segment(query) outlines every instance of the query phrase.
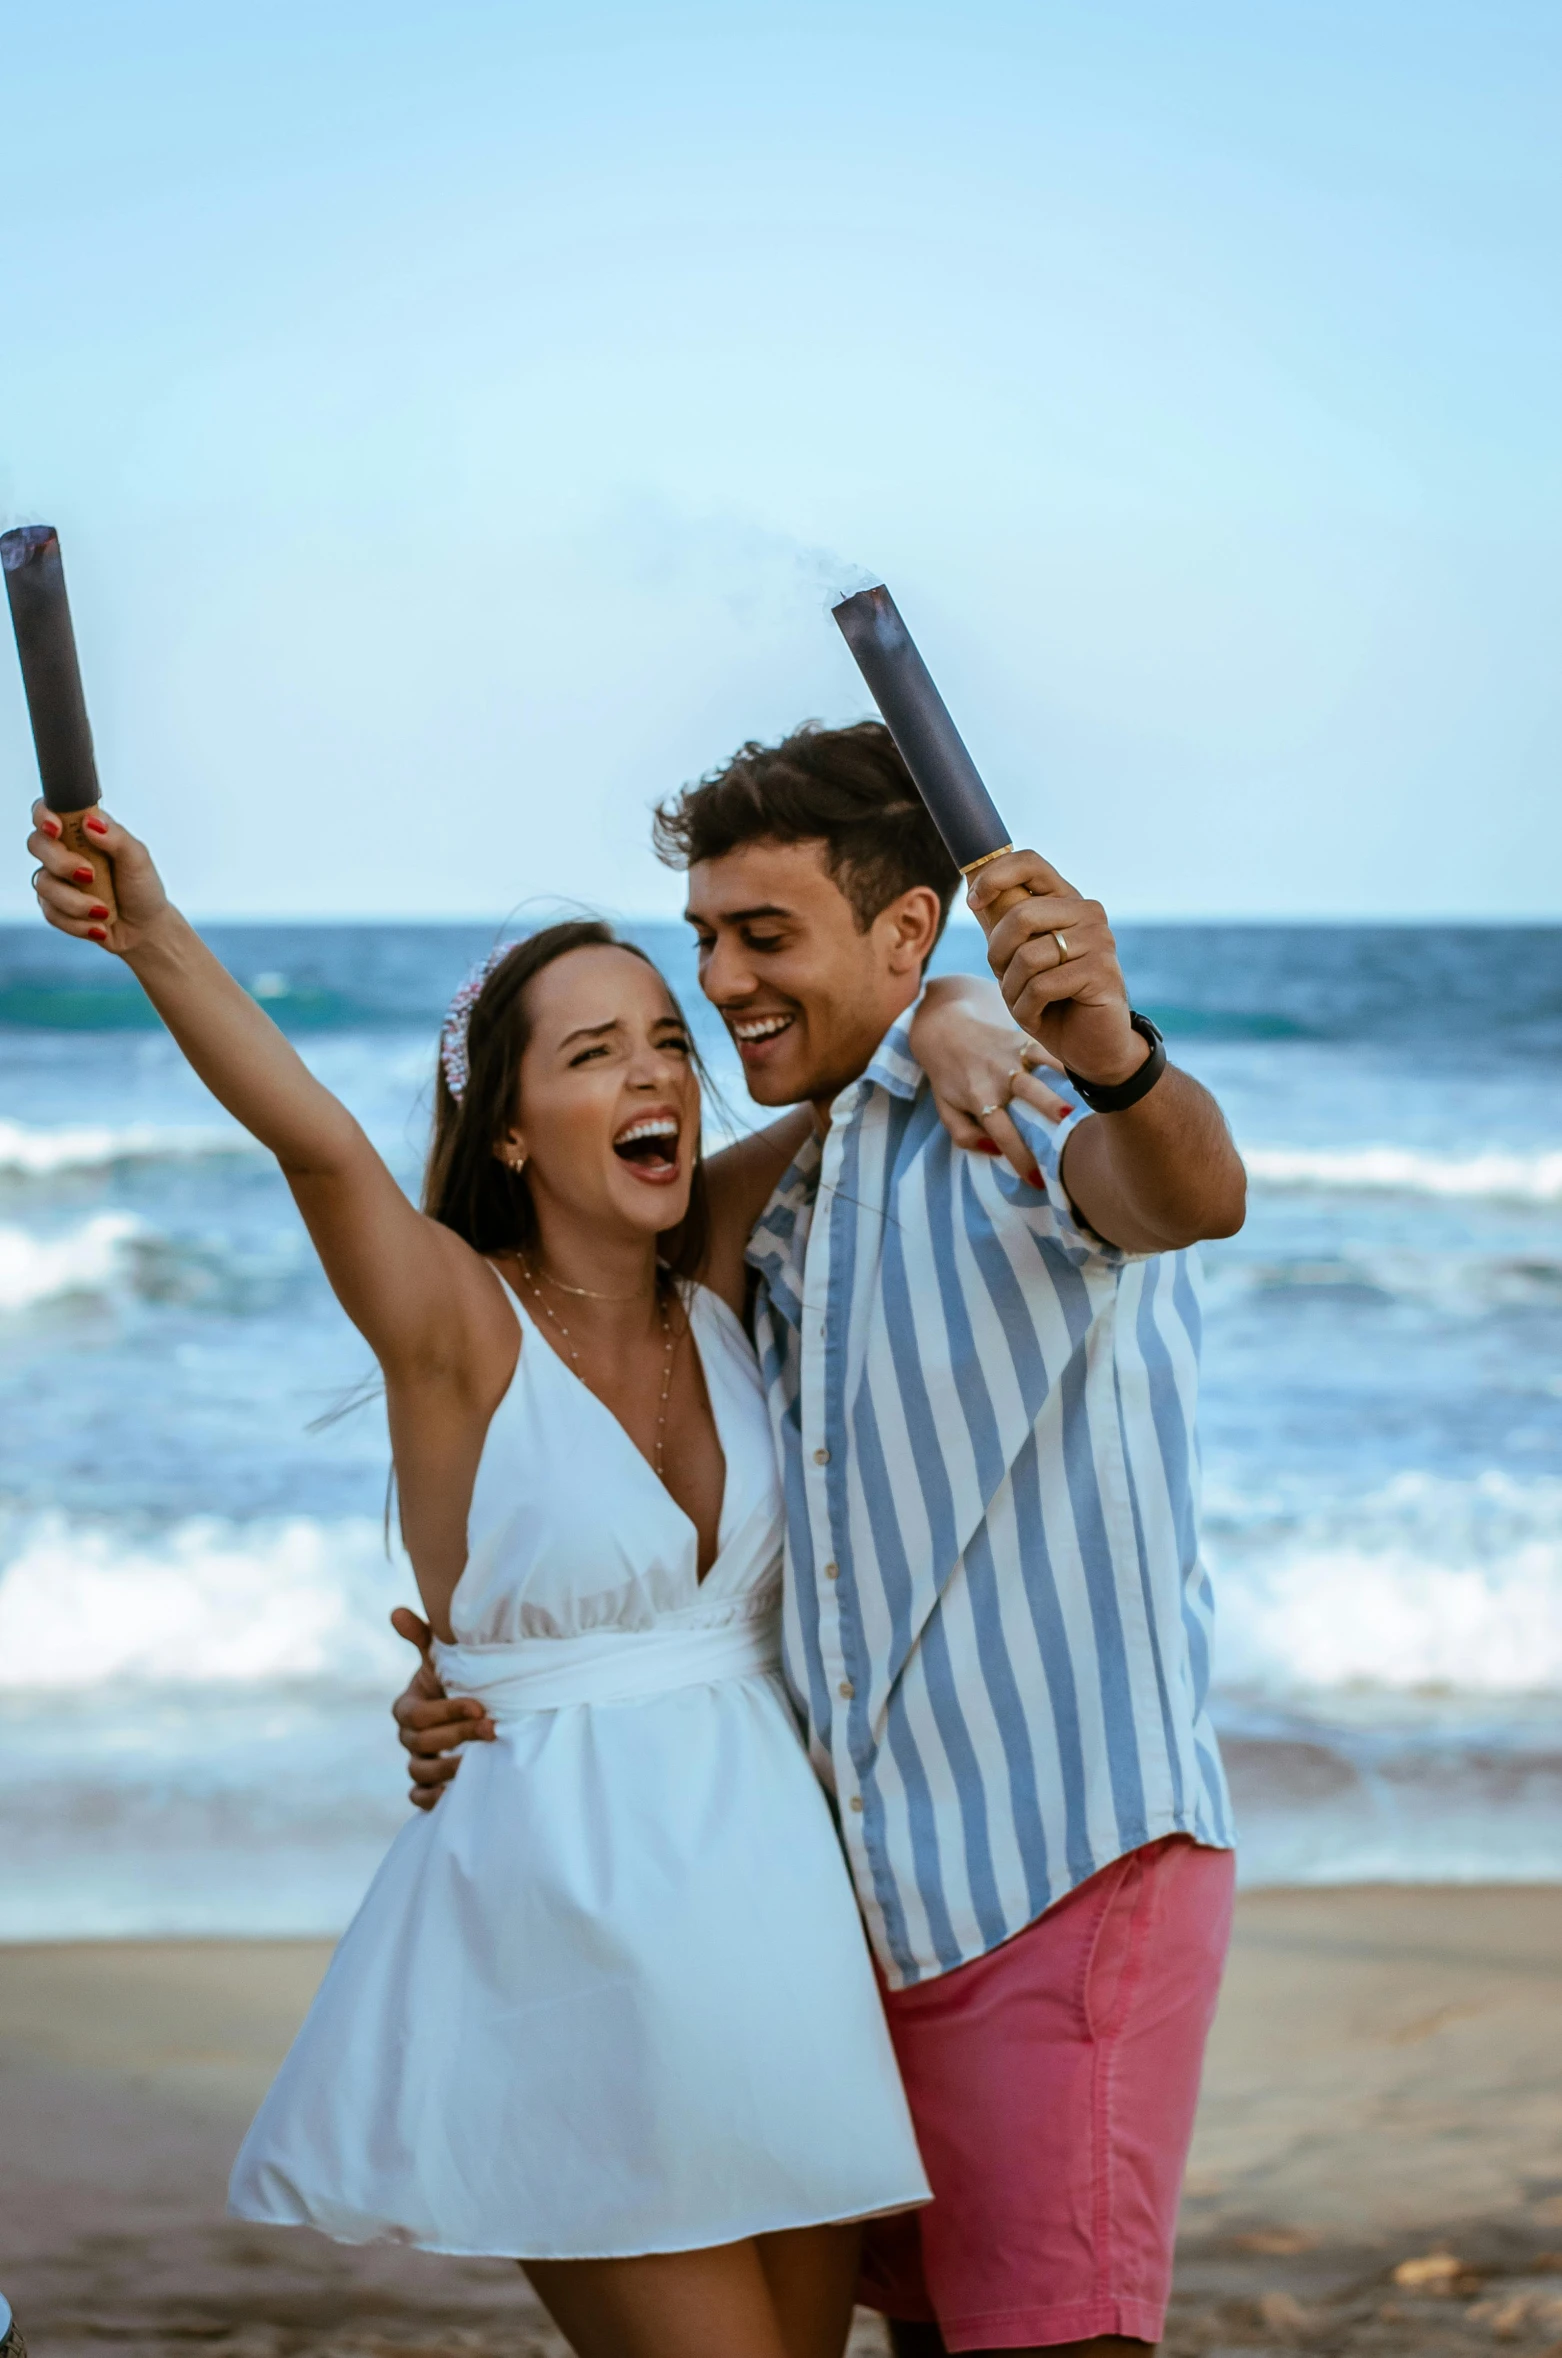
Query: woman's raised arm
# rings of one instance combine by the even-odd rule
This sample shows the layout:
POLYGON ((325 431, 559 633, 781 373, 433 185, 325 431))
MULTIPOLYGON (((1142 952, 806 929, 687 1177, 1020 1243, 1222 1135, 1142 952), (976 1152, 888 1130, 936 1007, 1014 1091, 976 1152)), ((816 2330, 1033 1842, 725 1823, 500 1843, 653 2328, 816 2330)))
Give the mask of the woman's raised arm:
POLYGON ((1057 1059, 1018 1029, 992 982, 958 974, 938 977, 928 982, 909 1034, 912 1054, 927 1075, 940 1118, 956 1147, 1004 1157, 1021 1178, 1034 1185, 1033 1156, 1005 1108, 1015 1097, 1042 1113, 1049 1122, 1060 1122, 1073 1108, 1035 1075, 1037 1063, 1061 1070, 1057 1059))
POLYGON ((221 1104, 276 1157, 300 1208, 334 1290, 388 1373, 447 1357, 467 1294, 473 1257, 465 1242, 415 1210, 353 1116, 313 1075, 274 1023, 224 968, 168 899, 147 848, 104 813, 94 812, 86 823, 114 868, 118 913, 111 919, 91 890, 91 873, 61 842, 58 818, 39 802, 28 847, 40 865, 34 886, 48 923, 78 938, 96 940, 130 967, 193 1069, 221 1104))

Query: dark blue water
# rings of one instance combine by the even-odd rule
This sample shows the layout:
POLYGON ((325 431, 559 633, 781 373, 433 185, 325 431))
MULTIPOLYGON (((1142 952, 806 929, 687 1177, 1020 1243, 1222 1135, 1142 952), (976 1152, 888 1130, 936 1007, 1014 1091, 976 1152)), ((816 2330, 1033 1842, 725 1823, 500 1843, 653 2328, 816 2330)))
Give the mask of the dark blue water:
MULTIPOLYGON (((1204 1430, 1209 1551, 1221 1598, 1220 1711, 1243 1815, 1248 1877, 1562 1874, 1562 928, 1124 927, 1131 992, 1224 1102, 1255 1182, 1244 1235, 1210 1250, 1204 1430)), ((383 1615, 412 1586, 382 1545, 386 1443, 377 1409, 309 1430, 365 1371, 365 1354, 324 1287, 282 1183, 190 1078, 130 978, 96 953, 31 926, 0 929, 0 1764, 10 1798, 10 1936, 126 1929, 316 1929, 340 1923, 402 1807, 383 1703, 404 1672, 383 1615)), ((210 928, 211 942, 357 1112, 410 1187, 422 1153, 436 1026, 452 987, 495 938, 487 927, 210 928)), ((685 1003, 737 1120, 746 1103, 735 1061, 699 996, 683 927, 641 929, 685 1003)), ((980 937, 954 930, 941 962, 979 968, 980 937)))

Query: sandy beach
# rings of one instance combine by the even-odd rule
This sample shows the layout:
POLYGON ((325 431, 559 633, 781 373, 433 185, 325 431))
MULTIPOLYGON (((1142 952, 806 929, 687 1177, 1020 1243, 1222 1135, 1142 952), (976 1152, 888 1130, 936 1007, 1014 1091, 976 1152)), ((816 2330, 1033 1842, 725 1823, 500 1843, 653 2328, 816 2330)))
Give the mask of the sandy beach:
MULTIPOLYGON (((1562 1889, 1365 1887, 1247 1895, 1209 2068, 1185 2211, 1170 2350, 1210 2358, 1302 2347, 1341 2352, 1562 2351, 1562 1889)), ((482 2353, 524 2358, 561 2349, 510 2267, 395 2252, 349 2253, 305 2235, 225 2223, 222 2190, 234 2145, 325 1965, 324 1942, 209 1942, 0 1947, 0 2276, 38 2358, 161 2358, 194 2345, 236 2358, 411 2357, 482 2353)), ((882 2348, 874 2321, 861 2319, 855 2350, 882 2348)))

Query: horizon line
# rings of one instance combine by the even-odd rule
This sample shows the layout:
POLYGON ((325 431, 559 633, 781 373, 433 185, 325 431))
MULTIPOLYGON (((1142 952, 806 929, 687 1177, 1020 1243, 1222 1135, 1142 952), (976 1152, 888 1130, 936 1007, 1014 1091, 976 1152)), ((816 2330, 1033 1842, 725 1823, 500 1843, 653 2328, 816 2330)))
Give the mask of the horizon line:
MULTIPOLYGON (((1114 925, 1191 928, 1212 926, 1442 928, 1461 931, 1488 929, 1562 929, 1562 909, 1548 913, 1358 912, 1278 912, 1130 913, 1113 916, 1114 925)), ((290 926, 344 929, 378 927, 504 927, 518 921, 520 910, 501 912, 410 913, 186 912, 193 926, 290 926)), ((683 926, 680 915, 609 908, 591 912, 622 926, 683 926)), ((41 923, 35 913, 19 912, 13 915, 0 914, 0 928, 19 929, 41 923)), ((976 920, 967 913, 951 913, 947 930, 981 931, 976 920)), ((575 906, 570 896, 560 896, 560 903, 575 906)))

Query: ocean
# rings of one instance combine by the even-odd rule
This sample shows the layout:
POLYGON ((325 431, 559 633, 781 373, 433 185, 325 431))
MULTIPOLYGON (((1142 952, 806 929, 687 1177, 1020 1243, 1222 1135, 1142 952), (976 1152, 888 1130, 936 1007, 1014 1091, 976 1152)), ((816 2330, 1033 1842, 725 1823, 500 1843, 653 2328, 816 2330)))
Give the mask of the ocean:
MULTIPOLYGON (((1238 1802, 1245 1882, 1562 1878, 1562 1096, 1562 928, 1179 925, 1120 929, 1131 993, 1224 1104, 1254 1182, 1245 1232, 1208 1249, 1203 1443, 1207 1549, 1218 1596, 1217 1713, 1238 1802)), ((378 1404, 319 1425, 370 1370, 366 1352, 333 1303, 277 1173, 190 1078, 129 977, 94 953, 30 924, 0 931, 0 1939, 332 1932, 343 1924, 407 1805, 387 1704, 413 1663, 385 1619, 415 1588, 385 1534, 387 1449, 378 1404)), ((435 1031, 448 994, 495 934, 479 925, 213 926, 207 935, 414 1186, 426 1127, 435 1031)), ((735 1115, 747 1104, 734 1058, 699 997, 683 927, 633 929, 679 989, 735 1115)), ((981 969, 981 939, 968 923, 951 930, 940 964, 981 969)))

